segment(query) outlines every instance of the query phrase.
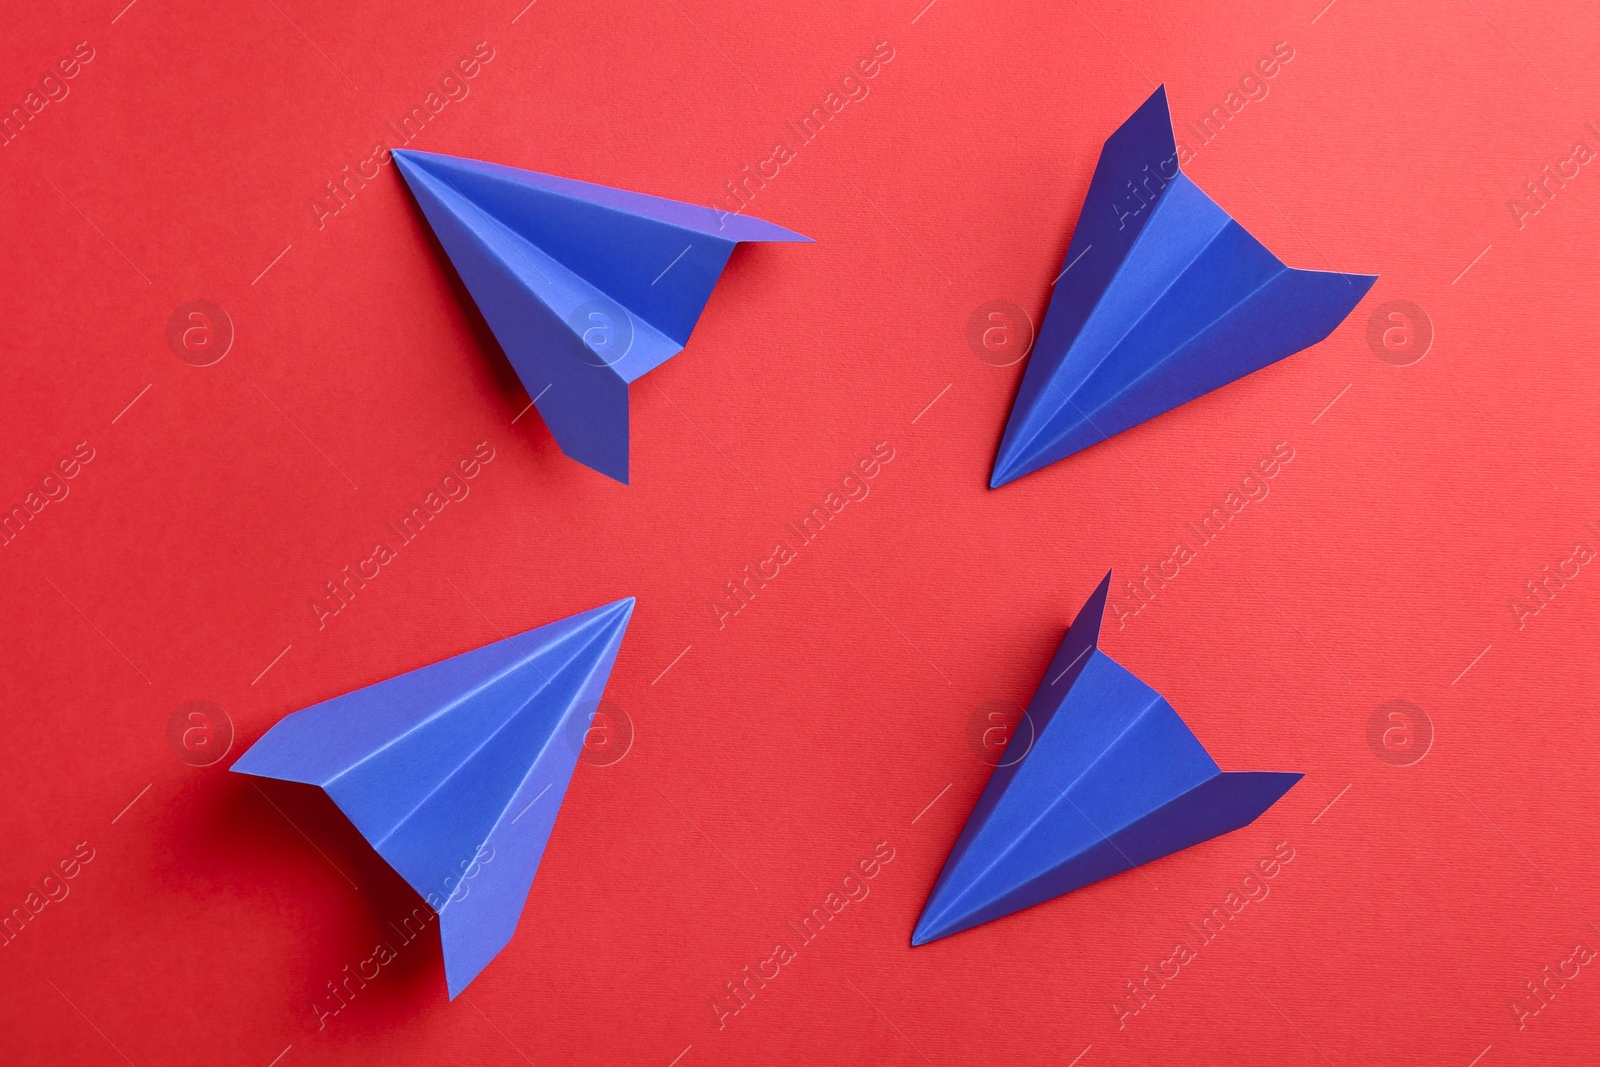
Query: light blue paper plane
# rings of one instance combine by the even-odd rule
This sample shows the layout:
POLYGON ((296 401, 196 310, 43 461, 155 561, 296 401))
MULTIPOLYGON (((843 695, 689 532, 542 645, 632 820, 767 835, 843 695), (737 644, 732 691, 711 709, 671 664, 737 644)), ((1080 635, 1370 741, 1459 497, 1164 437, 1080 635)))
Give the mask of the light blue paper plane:
POLYGON ((1096 648, 1111 576, 1109 572, 1073 622, 1026 713, 1026 728, 1019 726, 943 867, 911 939, 915 946, 960 932, 1240 828, 1252 822, 1303 776, 1295 773, 1223 772, 1165 698, 1096 648), (1020 758, 1009 749, 1019 744, 1029 746, 1020 758))
POLYGON ((735 245, 749 241, 810 241, 805 237, 765 221, 672 200, 469 159, 398 149, 392 155, 429 223, 564 454, 625 484, 629 477, 629 384, 683 349, 735 245))
POLYGON ((1165 92, 1162 86, 1106 141, 998 451, 990 484, 993 489, 1064 458, 1323 340, 1341 323, 1375 282, 1376 276, 1293 269, 1287 267, 1180 171, 1165 92))
POLYGON ((232 771, 320 786, 376 850, 438 914, 449 997, 454 998, 511 939, 635 603, 628 598, 520 634, 295 712, 278 722, 232 766, 232 771))

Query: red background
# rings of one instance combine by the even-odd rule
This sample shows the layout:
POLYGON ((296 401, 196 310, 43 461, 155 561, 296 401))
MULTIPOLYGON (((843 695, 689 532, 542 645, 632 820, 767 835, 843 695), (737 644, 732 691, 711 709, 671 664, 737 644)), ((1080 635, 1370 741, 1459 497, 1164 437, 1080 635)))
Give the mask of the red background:
POLYGON ((1302 2, 1126 6, 1093 0, 1008 11, 963 0, 755 7, 718 0, 425 4, 111 2, 12 11, 0 47, 0 103, 9 108, 81 40, 95 56, 0 154, 0 303, 7 345, 0 503, 17 504, 82 440, 96 456, 1 554, 4 733, 0 908, 18 907, 83 840, 95 856, 0 954, 0 1059, 16 1064, 861 1063, 1588 1063, 1600 978, 1585 967, 1520 1021, 1512 1004, 1596 932, 1594 641, 1600 583, 1585 567, 1520 627, 1511 599, 1596 535, 1593 233, 1600 201, 1587 167, 1519 221, 1508 201, 1594 135, 1597 14, 1581 4, 1302 2), (233 757, 288 711, 627 594, 639 602, 607 693, 636 729, 626 759, 579 766, 515 939, 456 1002, 447 1002, 436 939, 419 939, 320 1029, 312 1005, 415 901, 321 798, 225 773, 233 757), (883 40, 895 57, 749 207, 817 242, 738 251, 687 349, 633 387, 631 488, 561 457, 496 347, 390 167, 320 227, 310 202, 482 40, 495 56, 413 145, 709 204, 883 40), (1041 316, 1103 138, 1163 81, 1180 127, 1218 106, 1281 40, 1295 55, 1185 169, 1290 264, 1382 274, 1376 288, 1326 343, 997 492, 986 481, 1022 367, 985 363, 965 339, 974 309, 1001 299, 1041 316), (1104 648, 1167 695, 1226 769, 1304 770, 1304 782, 1248 829, 972 932, 911 951, 908 934, 988 771, 968 739, 991 701, 1027 702, 1065 625, 1108 566, 1129 578, 1154 565, 1281 440, 1296 458, 1104 648), (470 491, 320 631, 307 602, 482 440, 497 453, 470 491), (709 602, 881 441, 896 457, 799 557, 720 630, 709 602), (882 840, 896 856, 826 930, 721 1029, 711 1003, 882 840), (1112 1004, 1283 840, 1295 858, 1198 958, 1121 1025, 1112 1004), (195 769, 168 746, 167 720, 191 698, 220 703, 238 730, 228 761, 195 769), (237 334, 224 360, 196 368, 168 347, 167 318, 192 298, 220 304, 237 334), (1436 734, 1426 758, 1405 766, 1367 734, 1374 708, 1397 698, 1417 704, 1436 734), (1420 305, 1435 336, 1419 363, 1368 344, 1367 320, 1390 299, 1420 305))

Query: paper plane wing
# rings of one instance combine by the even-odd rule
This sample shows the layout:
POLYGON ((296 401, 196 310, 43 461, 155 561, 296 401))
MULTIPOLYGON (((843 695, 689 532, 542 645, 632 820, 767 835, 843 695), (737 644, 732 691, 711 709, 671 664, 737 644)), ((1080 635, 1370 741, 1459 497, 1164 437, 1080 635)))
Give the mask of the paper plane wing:
POLYGON ((320 786, 375 849, 438 914, 449 995, 455 997, 511 939, 634 605, 630 597, 485 646, 293 713, 276 724, 232 766, 236 772, 320 786))
POLYGON ((1020 386, 995 463, 990 487, 1001 486, 1323 340, 1342 322, 1376 280, 1376 276, 1302 270, 1287 267, 1180 171, 1164 89, 1160 87, 1105 143, 1053 296, 1020 386))
POLYGON ((1008 758, 995 770, 945 864, 913 934, 912 945, 920 945, 998 918, 1250 824, 1302 777, 1295 773, 1223 773, 1166 699, 1096 648, 1110 577, 1109 573, 1074 621, 1027 712, 1033 729, 1013 736, 1033 743, 1021 759, 1008 758))
POLYGON ((805 237, 762 220, 666 199, 474 160, 396 149, 392 156, 429 223, 565 454, 619 481, 628 482, 628 384, 683 349, 735 245, 745 241, 808 241, 805 237))

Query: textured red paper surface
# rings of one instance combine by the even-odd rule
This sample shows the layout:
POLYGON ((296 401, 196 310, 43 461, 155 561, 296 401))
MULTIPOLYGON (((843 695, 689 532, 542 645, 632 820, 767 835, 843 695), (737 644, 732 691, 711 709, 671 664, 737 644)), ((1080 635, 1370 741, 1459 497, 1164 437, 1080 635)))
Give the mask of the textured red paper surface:
POLYGON ((788 7, 682 0, 624 6, 113 2, 13 12, 0 45, 0 105, 26 114, 0 153, 0 300, 7 342, 0 505, 47 502, 0 551, 4 813, 0 906, 31 915, 0 951, 0 1058, 9 1064, 866 1063, 1589 1063, 1600 1000, 1595 787, 1594 640, 1600 584, 1577 544, 1596 547, 1594 288, 1595 13, 1578 5, 1338 3, 997 6, 954 0, 788 7), (225 708, 236 754, 287 711, 627 594, 640 602, 607 694, 633 725, 632 749, 581 763, 514 941, 456 1003, 446 1001, 436 940, 394 932, 416 901, 320 797, 180 760, 168 722, 191 699, 225 708), (1326 343, 998 492, 984 486, 1022 366, 968 344, 969 320, 992 300, 1041 316, 1103 137, 1163 81, 1199 184, 1292 265, 1382 273, 1374 292, 1326 343), (494 345, 391 167, 312 208, 436 91, 414 145, 710 204, 762 168, 749 210, 818 240, 737 252, 687 350, 633 387, 633 487, 621 487, 559 455, 494 345), (1139 613, 1106 625, 1106 649, 1169 697, 1226 769, 1304 770, 1303 782, 1251 828, 915 952, 907 939, 935 875, 983 783, 985 715, 1028 699, 1067 621, 1108 566, 1127 579, 1166 569, 1180 540, 1193 555, 1139 613), (337 614, 321 622, 309 605, 482 441, 495 458, 337 614), (168 318, 192 299, 221 306, 235 335, 224 359, 195 367, 168 344, 168 318), (877 448, 893 455, 808 545, 789 530, 877 448), (783 540, 796 556, 720 626, 710 602, 783 540), (809 943, 792 930, 875 851, 893 854, 809 943), (1421 308, 1433 340, 1418 362, 1403 321, 1368 320, 1397 299, 1421 308), (340 1004, 327 989, 370 964, 379 941, 399 951, 340 1004), (791 126, 836 91, 838 111, 808 143, 791 126), (1204 546, 1188 524, 1256 493, 1204 546), (69 480, 41 481, 83 441, 94 457, 69 480), (1241 481, 1277 448, 1293 452, 1269 482, 1241 481), (93 58, 40 87, 80 41, 93 58), (473 78, 441 82, 484 41, 473 78), (884 41, 874 77, 841 84, 884 41), (1394 699, 1412 703, 1409 722, 1372 716, 1394 699), (1211 142, 1186 129, 1219 107, 1211 142), (1244 878, 1287 849, 1271 880, 1244 878))

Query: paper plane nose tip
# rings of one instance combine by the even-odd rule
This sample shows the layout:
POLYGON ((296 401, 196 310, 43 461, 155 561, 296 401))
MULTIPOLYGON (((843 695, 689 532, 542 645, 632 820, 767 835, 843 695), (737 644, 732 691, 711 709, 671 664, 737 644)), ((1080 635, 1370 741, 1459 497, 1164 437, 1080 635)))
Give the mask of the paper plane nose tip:
POLYGON ((989 484, 990 489, 996 489, 1013 481, 1022 475, 1015 458, 1010 451, 1002 450, 996 457, 989 484))
POLYGON ((911 947, 917 947, 939 939, 944 936, 943 932, 936 929, 925 913, 918 923, 911 937, 911 947))

